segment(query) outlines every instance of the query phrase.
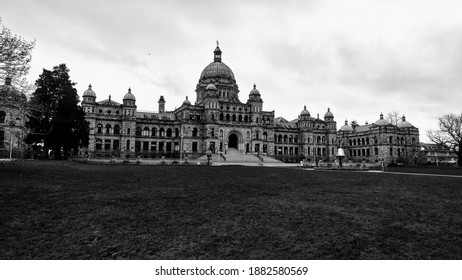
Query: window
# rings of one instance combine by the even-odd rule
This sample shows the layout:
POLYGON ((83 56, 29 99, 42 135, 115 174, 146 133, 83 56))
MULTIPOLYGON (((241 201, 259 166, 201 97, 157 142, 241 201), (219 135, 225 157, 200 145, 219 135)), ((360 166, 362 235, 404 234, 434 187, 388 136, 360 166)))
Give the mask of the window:
POLYGON ((197 142, 192 142, 192 152, 197 152, 198 151, 198 147, 197 142))
POLYGON ((239 120, 237 121, 242 122, 243 119, 241 114, 240 116, 239 114, 238 119, 239 120))
POLYGON ((148 151, 149 149, 149 142, 145 141, 143 143, 143 151, 148 151))
POLYGON ((104 149, 106 150, 110 150, 111 148, 111 140, 109 139, 105 139, 104 144, 104 149))
POLYGON ((222 121, 224 120, 224 115, 221 113, 219 116, 219 120, 222 121))
POLYGON ((115 150, 119 150, 120 144, 119 140, 113 140, 113 149, 115 150))
POLYGON ((119 125, 115 125, 114 128, 114 134, 118 134, 116 135, 120 134, 120 126, 119 125))
POLYGON ((98 124, 97 127, 97 133, 102 133, 102 126, 103 128, 102 124, 98 124))
POLYGON ((166 145, 166 152, 171 152, 172 150, 172 143, 171 142, 167 142, 166 145))
POLYGON ((168 137, 172 137, 172 130, 173 129, 169 128, 167 130, 166 136, 168 137))
MULTIPOLYGON (((249 122, 249 119, 247 115, 244 117, 244 122, 249 122)), ((247 112, 247 109, 246 110, 247 112)))
POLYGON ((156 135, 157 137, 157 130, 154 126, 151 131, 151 136, 155 137, 156 135))
POLYGON ((137 126, 139 127, 136 127, 136 136, 141 136, 141 127, 137 126))
POLYGON ((197 137, 198 135, 198 129, 196 128, 194 128, 192 134, 193 137, 197 137))
POLYGON ((176 128, 175 131, 175 137, 180 137, 180 133, 178 128, 176 128))
POLYGON ((152 152, 156 152, 157 148, 157 142, 151 142, 151 149, 150 147, 151 151, 152 152))
POLYGON ((102 148, 102 139, 96 139, 95 147, 97 150, 101 150, 102 148))
POLYGON ((234 113, 232 116, 232 121, 236 122, 234 121, 236 121, 236 116, 234 113))
POLYGON ((263 134, 263 138, 264 140, 268 140, 268 136, 267 132, 264 132, 263 134))
POLYGON ((256 131, 256 138, 258 141, 260 137, 259 136, 259 131, 256 131))
POLYGON ((131 132, 130 128, 127 128, 127 135, 130 135, 130 131, 131 132))
POLYGON ((5 146, 5 142, 4 140, 5 136, 5 132, 4 130, 0 130, 0 148, 3 148, 5 146))
POLYGON ((142 132, 142 136, 149 136, 150 132, 150 129, 147 127, 145 127, 142 132))
POLYGON ((288 142, 288 136, 286 135, 284 135, 284 139, 283 142, 286 143, 288 142))
POLYGON ((228 114, 226 114, 226 121, 230 121, 230 115, 228 114))
POLYGON ((165 136, 165 132, 164 128, 160 128, 159 131, 159 135, 160 137, 164 137, 165 136))
POLYGON ((211 130, 211 136, 212 138, 215 137, 215 132, 213 127, 211 130))
POLYGON ((107 124, 105 127, 105 132, 106 134, 110 134, 111 132, 111 128, 112 128, 110 124, 107 124))
POLYGON ((130 150, 130 140, 127 140, 126 143, 126 150, 130 150))
POLYGON ((0 111, 0 123, 4 123, 5 121, 6 116, 6 112, 4 111, 0 111))

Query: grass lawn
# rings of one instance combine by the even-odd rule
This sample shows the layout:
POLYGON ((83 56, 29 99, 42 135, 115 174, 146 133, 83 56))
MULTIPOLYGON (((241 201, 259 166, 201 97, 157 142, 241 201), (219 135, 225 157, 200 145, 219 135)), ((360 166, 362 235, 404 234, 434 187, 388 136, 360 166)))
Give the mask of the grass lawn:
POLYGON ((284 168, 247 167, 97 165, 89 165, 73 162, 28 161, 0 164, 0 259, 462 259, 462 178, 424 177, 396 174, 300 170, 284 168))

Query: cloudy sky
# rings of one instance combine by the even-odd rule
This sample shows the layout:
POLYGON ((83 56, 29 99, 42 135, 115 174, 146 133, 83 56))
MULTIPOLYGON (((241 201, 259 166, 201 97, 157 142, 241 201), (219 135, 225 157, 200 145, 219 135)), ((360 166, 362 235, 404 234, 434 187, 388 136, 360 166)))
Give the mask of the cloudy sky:
POLYGON ((340 127, 346 120, 356 120, 361 124, 375 122, 381 113, 398 112, 421 130, 421 140, 426 141, 426 131, 437 126, 436 117, 449 112, 462 113, 462 1, 401 0, 303 1, 174 1, 160 1, 84 0, 74 1, 52 0, 0 0, 0 15, 3 25, 27 39, 36 39, 29 81, 35 81, 44 68, 48 69, 65 62, 81 96, 91 82, 99 100, 107 99, 110 94, 113 100, 120 102, 130 86, 136 97, 139 110, 157 111, 159 95, 165 95, 167 110, 172 110, 181 105, 186 96, 195 101, 195 88, 201 72, 213 59, 213 51, 219 39, 223 61, 234 71, 240 90, 240 100, 245 102, 254 82, 262 95, 265 110, 275 110, 275 114, 290 120, 295 119, 306 104, 312 116, 323 116, 329 106, 340 127))

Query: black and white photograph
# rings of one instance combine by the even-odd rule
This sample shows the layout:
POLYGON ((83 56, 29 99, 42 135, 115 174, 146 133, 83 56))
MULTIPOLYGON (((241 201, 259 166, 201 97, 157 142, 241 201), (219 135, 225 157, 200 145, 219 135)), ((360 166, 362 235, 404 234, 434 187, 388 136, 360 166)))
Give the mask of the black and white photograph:
POLYGON ((67 275, 50 268, 61 266, 78 271, 75 279, 109 277, 115 279, 253 279, 370 279, 370 273, 384 270, 383 279, 404 277, 457 279, 462 253, 462 2, 453 0, 346 0, 242 1, 214 0, 113 0, 0 0, 0 277, 6 279, 61 279, 67 275), (351 261, 348 269, 343 261, 351 261))

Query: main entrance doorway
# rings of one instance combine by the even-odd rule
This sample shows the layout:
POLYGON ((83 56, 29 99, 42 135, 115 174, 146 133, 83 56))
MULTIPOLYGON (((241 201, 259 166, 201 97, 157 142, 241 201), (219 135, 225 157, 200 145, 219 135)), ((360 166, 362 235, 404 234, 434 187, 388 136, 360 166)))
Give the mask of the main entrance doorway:
POLYGON ((233 148, 238 149, 238 136, 235 134, 231 134, 229 135, 228 144, 228 148, 233 148))

